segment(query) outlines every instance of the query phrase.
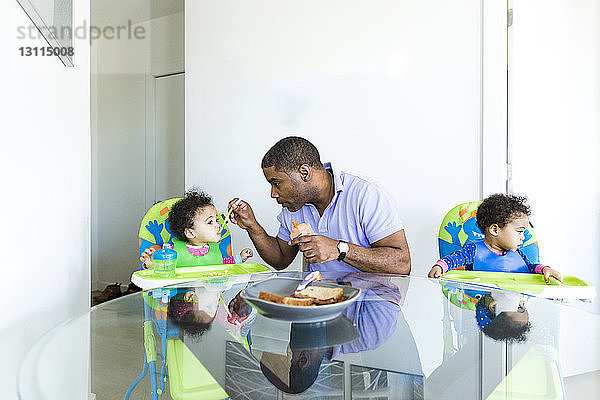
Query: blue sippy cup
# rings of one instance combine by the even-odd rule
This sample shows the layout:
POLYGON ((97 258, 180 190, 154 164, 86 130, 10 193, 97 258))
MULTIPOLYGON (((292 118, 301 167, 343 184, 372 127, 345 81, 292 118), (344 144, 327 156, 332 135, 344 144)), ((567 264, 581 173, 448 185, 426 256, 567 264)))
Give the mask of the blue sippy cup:
POLYGON ((154 268, 153 277, 164 279, 165 278, 173 278, 175 275, 175 271, 177 260, 177 252, 172 249, 172 245, 167 243, 163 244, 163 248, 156 251, 152 254, 153 262, 153 270, 154 268))

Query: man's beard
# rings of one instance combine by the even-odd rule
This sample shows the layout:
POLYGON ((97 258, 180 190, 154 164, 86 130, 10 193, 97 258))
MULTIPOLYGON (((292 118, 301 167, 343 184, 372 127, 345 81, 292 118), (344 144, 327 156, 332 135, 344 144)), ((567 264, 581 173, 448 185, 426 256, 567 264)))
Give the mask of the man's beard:
POLYGON ((295 212, 301 209, 304 205, 308 203, 313 203, 314 199, 318 198, 315 188, 311 187, 306 187, 305 185, 298 183, 294 183, 292 184, 294 196, 290 200, 285 202, 286 204, 286 208, 291 212, 295 212))

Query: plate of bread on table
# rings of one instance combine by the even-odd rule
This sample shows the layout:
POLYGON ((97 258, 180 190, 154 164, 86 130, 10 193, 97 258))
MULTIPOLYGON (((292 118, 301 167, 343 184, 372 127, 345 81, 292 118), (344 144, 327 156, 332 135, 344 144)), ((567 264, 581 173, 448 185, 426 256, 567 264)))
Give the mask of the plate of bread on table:
POLYGON ((268 279, 250 286, 241 294, 242 298, 264 316, 274 319, 297 322, 318 322, 332 319, 340 315, 344 310, 359 297, 360 289, 345 285, 340 285, 336 283, 322 282, 313 278, 309 274, 306 279, 302 279, 287 277, 276 277, 268 279))

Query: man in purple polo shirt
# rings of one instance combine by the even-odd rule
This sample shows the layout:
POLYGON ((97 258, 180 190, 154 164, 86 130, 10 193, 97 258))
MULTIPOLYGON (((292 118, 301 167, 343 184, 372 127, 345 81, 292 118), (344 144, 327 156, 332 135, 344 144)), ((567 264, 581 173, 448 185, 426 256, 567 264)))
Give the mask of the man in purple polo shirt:
POLYGON ((318 150, 311 142, 299 137, 287 137, 276 143, 264 156, 261 165, 266 179, 271 185, 271 195, 283 208, 278 217, 280 228, 276 237, 269 236, 257 220, 249 204, 241 201, 237 204, 237 198, 230 201, 229 206, 233 208, 231 221, 247 231, 261 257, 271 266, 279 270, 288 267, 299 251, 303 253, 309 270, 349 272, 371 272, 409 274, 411 267, 410 255, 403 228, 395 202, 389 193, 380 186, 350 174, 334 169, 330 163, 322 164, 318 150), (303 235, 290 241, 290 233, 293 228, 293 222, 310 224, 313 235, 303 235))

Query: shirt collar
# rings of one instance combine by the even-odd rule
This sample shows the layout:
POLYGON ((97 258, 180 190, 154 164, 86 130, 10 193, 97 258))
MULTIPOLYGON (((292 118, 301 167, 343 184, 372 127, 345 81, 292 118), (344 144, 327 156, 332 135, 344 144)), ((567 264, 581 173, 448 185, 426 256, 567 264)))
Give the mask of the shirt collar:
POLYGON ((344 190, 344 186, 341 177, 341 172, 336 169, 334 169, 331 162, 326 162, 322 164, 324 165, 323 166, 326 170, 330 170, 332 172, 334 180, 334 187, 336 192, 342 191, 344 190))

